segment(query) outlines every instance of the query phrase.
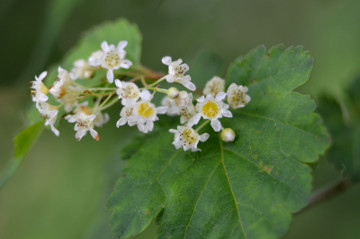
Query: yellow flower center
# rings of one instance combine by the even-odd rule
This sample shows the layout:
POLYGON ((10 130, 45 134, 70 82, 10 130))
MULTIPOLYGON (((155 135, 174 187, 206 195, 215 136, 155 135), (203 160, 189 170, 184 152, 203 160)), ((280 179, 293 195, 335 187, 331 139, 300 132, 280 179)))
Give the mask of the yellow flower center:
POLYGON ((154 109, 149 103, 145 102, 140 104, 137 111, 138 111, 138 115, 143 117, 144 118, 148 118, 154 114, 154 109))
POLYGON ((41 83, 40 88, 40 92, 46 95, 49 93, 49 89, 45 86, 46 85, 41 82, 40 85, 41 83))
POLYGON ((79 107, 81 112, 86 113, 84 114, 91 115, 92 113, 92 109, 90 107, 82 105, 82 106, 79 107))
POLYGON ((181 136, 184 140, 185 141, 189 144, 192 144, 197 142, 198 140, 198 134, 192 130, 188 129, 186 129, 182 131, 181 136))
POLYGON ((115 52, 111 51, 106 54, 105 61, 106 64, 109 68, 113 68, 119 65, 120 63, 120 56, 115 52))
POLYGON ((207 103, 203 105, 202 109, 202 113, 205 117, 206 116, 211 119, 215 118, 219 113, 220 111, 219 106, 215 103, 211 101, 208 101, 207 103))

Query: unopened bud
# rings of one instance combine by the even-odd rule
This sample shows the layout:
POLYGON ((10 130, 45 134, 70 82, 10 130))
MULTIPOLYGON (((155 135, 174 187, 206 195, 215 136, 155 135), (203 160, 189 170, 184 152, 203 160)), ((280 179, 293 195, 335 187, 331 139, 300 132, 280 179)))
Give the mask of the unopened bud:
POLYGON ((230 128, 226 128, 221 131, 221 140, 225 142, 233 142, 235 140, 235 136, 236 136, 234 131, 230 128))
POLYGON ((170 99, 173 99, 179 95, 179 91, 178 89, 174 87, 170 87, 167 91, 167 94, 170 99))

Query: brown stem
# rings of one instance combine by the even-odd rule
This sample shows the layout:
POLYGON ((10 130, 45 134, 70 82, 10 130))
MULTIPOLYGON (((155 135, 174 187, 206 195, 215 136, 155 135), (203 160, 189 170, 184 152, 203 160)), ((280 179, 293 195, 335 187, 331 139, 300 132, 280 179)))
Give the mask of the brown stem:
POLYGON ((315 205, 324 201, 335 197, 343 192, 353 184, 350 178, 346 178, 341 181, 334 185, 335 184, 329 185, 331 186, 327 185, 313 193, 313 194, 310 199, 308 205, 303 208, 299 211, 293 214, 295 215, 299 214, 314 206, 315 205))

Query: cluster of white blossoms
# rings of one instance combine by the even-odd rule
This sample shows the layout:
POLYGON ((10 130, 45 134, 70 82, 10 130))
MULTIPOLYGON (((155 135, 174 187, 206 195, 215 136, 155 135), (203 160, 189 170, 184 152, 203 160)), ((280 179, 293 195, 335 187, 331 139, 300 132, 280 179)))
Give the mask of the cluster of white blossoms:
POLYGON ((109 115, 103 111, 116 104, 120 107, 120 117, 116 123, 117 128, 124 125, 136 126, 140 132, 147 133, 154 129, 154 122, 160 119, 158 115, 163 114, 180 117, 180 125, 175 129, 168 130, 175 135, 173 144, 177 149, 181 148, 185 151, 200 151, 197 146, 199 141, 204 142, 209 138, 209 134, 205 132, 199 134, 200 130, 209 123, 215 132, 221 131, 220 138, 227 143, 235 140, 235 132, 229 128, 224 129, 220 121, 224 117, 233 117, 229 107, 235 109, 243 107, 250 101, 250 97, 246 94, 248 90, 244 85, 231 84, 225 93, 225 80, 215 76, 208 81, 203 91, 198 90, 188 74, 189 66, 180 59, 174 61, 168 56, 163 57, 162 63, 168 66, 168 74, 157 73, 140 65, 134 65, 130 60, 126 59, 126 51, 127 41, 120 41, 116 46, 105 41, 101 44, 101 49, 93 52, 87 60, 81 59, 74 62, 73 67, 69 72, 59 66, 57 76, 51 87, 43 84, 48 72, 43 72, 31 82, 32 97, 37 109, 45 120, 45 125, 49 126, 55 135, 59 136, 59 130, 55 127, 62 118, 74 124, 75 138, 80 141, 88 132, 95 140, 99 140, 99 134, 93 127, 100 127, 109 121, 109 115), (157 94, 164 94, 160 106, 156 106, 155 101, 157 94), (160 88, 162 81, 172 83, 170 88, 160 88), (172 84, 178 84, 183 90, 177 88, 172 84))

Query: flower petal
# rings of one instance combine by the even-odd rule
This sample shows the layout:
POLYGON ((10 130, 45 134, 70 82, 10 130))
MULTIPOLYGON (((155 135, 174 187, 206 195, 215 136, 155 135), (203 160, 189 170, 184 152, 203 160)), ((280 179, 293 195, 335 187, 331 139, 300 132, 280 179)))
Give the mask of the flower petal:
POLYGON ((218 101, 222 101, 226 96, 226 93, 224 92, 218 92, 215 99, 218 101))
POLYGON ((113 70, 108 70, 107 73, 107 79, 109 83, 112 83, 114 79, 114 75, 113 70))
POLYGON ((166 56, 162 58, 162 63, 166 65, 170 65, 172 62, 172 58, 170 56, 166 56))
POLYGON ((202 142, 204 142, 209 138, 209 134, 208 133, 204 133, 199 136, 199 140, 202 142))
POLYGON ((128 42, 124 40, 122 41, 120 41, 117 46, 117 48, 120 52, 121 51, 127 46, 128 42))
POLYGON ((143 90, 140 94, 140 98, 144 101, 150 101, 153 97, 151 93, 147 90, 143 90))
POLYGON ((105 41, 104 40, 101 44, 101 47, 103 51, 107 52, 111 49, 110 48, 107 42, 105 41))
POLYGON ((222 126, 221 125, 220 121, 217 119, 211 121, 211 125, 215 132, 219 132, 220 131, 222 126))
POLYGON ((200 103, 204 102, 205 98, 206 97, 202 96, 197 99, 195 100, 200 103))
POLYGON ((232 113, 228 110, 224 109, 222 109, 222 115, 226 117, 232 117, 232 113))
POLYGON ((191 127, 194 125, 198 124, 201 118, 201 114, 199 113, 195 114, 188 122, 188 126, 191 127))
POLYGON ((132 66, 132 62, 129 60, 126 59, 122 61, 120 65, 121 68, 128 69, 132 66))
POLYGON ((167 111, 168 107, 166 106, 161 106, 156 108, 158 114, 165 114, 167 111))
POLYGON ((121 88, 122 86, 122 82, 118 79, 116 79, 115 82, 116 87, 121 88))
POLYGON ((196 89, 196 87, 194 83, 190 81, 188 82, 184 82, 183 85, 184 86, 188 89, 192 91, 195 91, 196 89))

